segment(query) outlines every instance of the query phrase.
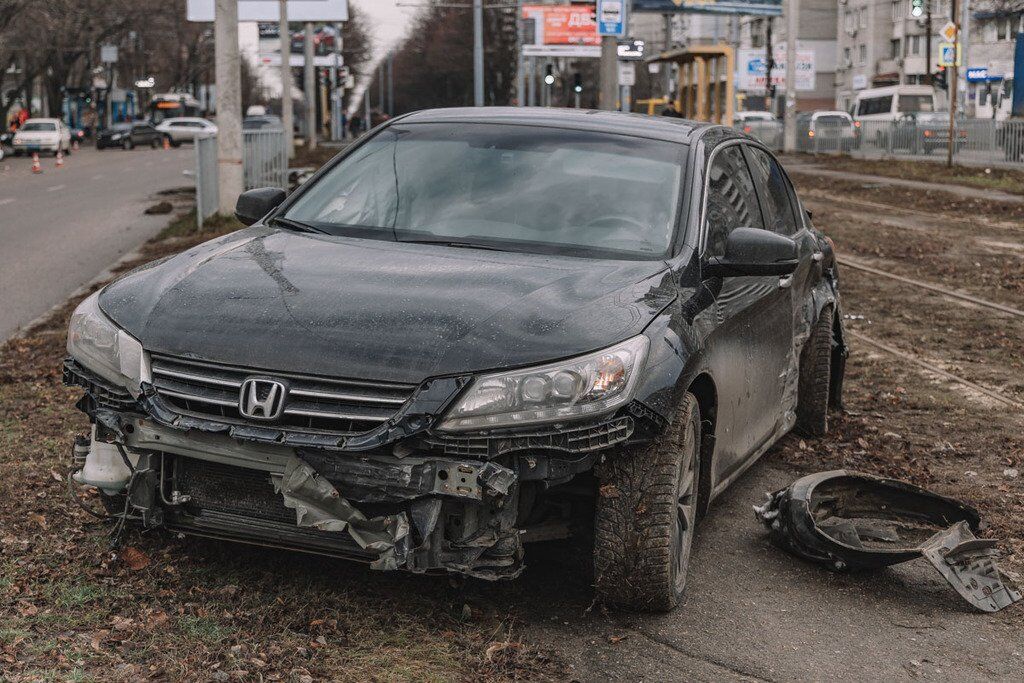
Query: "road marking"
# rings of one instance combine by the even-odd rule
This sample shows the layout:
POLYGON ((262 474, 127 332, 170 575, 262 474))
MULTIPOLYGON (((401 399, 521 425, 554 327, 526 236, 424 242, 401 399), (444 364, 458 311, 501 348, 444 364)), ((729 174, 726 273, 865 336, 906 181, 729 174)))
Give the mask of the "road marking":
POLYGON ((47 188, 47 192, 52 192, 61 190, 65 188, 66 186, 62 184, 58 185, 57 185, 47 188))
POLYGON ((8 198, 0 200, 0 205, 4 205, 9 204, 15 201, 15 199, 13 198, 8 198))

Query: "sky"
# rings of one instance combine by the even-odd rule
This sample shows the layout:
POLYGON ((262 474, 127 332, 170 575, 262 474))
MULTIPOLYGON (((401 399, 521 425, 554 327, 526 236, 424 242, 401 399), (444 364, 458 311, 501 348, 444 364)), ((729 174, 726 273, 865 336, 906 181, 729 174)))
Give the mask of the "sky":
MULTIPOLYGON (((411 20, 417 11, 416 7, 398 6, 418 4, 413 0, 349 0, 350 4, 362 11, 371 21, 374 40, 374 62, 379 62, 395 44, 403 38, 411 20)), ((359 101, 367 83, 358 83, 351 95, 349 106, 359 101)))

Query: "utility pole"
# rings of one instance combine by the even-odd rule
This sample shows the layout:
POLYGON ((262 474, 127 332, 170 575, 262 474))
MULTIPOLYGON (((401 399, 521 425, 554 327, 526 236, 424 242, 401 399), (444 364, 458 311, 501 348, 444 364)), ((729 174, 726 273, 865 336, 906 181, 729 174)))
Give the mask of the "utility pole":
POLYGON ((932 85, 933 81, 933 73, 934 65, 932 59, 932 2, 926 2, 926 34, 925 38, 926 48, 926 71, 925 84, 932 85))
POLYGON ((798 31, 799 0, 786 0, 787 35, 786 48, 786 78, 785 101, 784 138, 784 152, 796 152, 796 124, 796 54, 798 31))
POLYGON ((389 116, 394 116, 394 68, 394 56, 393 52, 389 52, 387 58, 387 87, 388 91, 387 106, 387 112, 389 116))
POLYGON ((526 57, 527 71, 527 105, 531 107, 536 106, 537 100, 536 61, 534 57, 526 57))
POLYGON ((316 113, 316 91, 314 57, 314 31, 312 22, 306 22, 304 36, 304 86, 306 106, 307 149, 317 149, 316 113))
POLYGON ((516 71, 517 81, 516 92, 517 106, 522 107, 526 105, 525 75, 523 51, 524 33, 524 26, 522 6, 522 0, 517 0, 516 7, 516 26, 517 30, 516 49, 516 62, 517 66, 516 71))
MULTIPOLYGON (((662 70, 661 76, 662 86, 662 90, 668 101, 674 100, 671 85, 672 81, 671 62, 663 62, 660 67, 662 70)), ((672 46, 672 33, 673 15, 666 12, 663 16, 664 51, 668 51, 672 46)))
POLYGON ((343 110, 342 94, 344 89, 344 84, 339 81, 339 68, 343 62, 342 56, 343 52, 342 23, 337 23, 336 30, 334 64, 332 71, 332 93, 331 116, 331 140, 336 141, 344 139, 343 110))
POLYGON ((601 36, 600 77, 599 106, 601 110, 613 111, 617 109, 617 98, 619 93, 617 55, 617 40, 615 36, 601 36))
POLYGON ((292 81, 292 73, 290 64, 291 48, 290 33, 288 19, 287 0, 279 0, 279 31, 281 62, 281 71, 280 76, 282 84, 281 97, 282 121, 287 150, 288 159, 294 158, 294 127, 293 104, 291 89, 292 81))
MULTIPOLYGON (((962 17, 960 23, 960 40, 962 56, 962 62, 965 68, 968 68, 970 64, 970 0, 961 0, 962 4, 962 17)), ((967 96, 967 86, 965 77, 965 86, 964 97, 960 99, 959 111, 958 113, 966 115, 969 104, 967 96)))
POLYGON ((238 0, 215 0, 215 77, 217 89, 217 134, 219 213, 227 215, 233 214, 236 201, 244 186, 244 176, 241 119, 241 86, 239 38, 238 29, 238 0))
POLYGON ((473 0, 473 22, 474 38, 473 51, 474 89, 474 107, 484 107, 484 86, 483 19, 483 0, 473 0))
POLYGON ((952 64, 949 68, 949 76, 947 80, 947 85, 950 95, 947 158, 947 167, 952 167, 954 153, 956 146, 956 118, 958 95, 958 71, 959 41, 958 0, 951 0, 951 21, 956 27, 953 42, 953 57, 952 64))
POLYGON ((768 112, 777 113, 775 100, 776 90, 773 80, 773 74, 775 67, 773 37, 773 17, 765 16, 766 28, 766 79, 765 90, 768 102, 768 112))

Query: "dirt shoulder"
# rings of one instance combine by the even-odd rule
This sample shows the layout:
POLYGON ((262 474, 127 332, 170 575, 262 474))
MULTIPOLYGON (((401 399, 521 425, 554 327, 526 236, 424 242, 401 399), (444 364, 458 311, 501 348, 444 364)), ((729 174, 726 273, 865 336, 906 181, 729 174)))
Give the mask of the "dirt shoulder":
POLYGON ((904 180, 913 180, 934 183, 949 183, 986 190, 994 190, 1024 196, 1024 171, 1001 168, 986 168, 955 165, 951 168, 938 161, 914 161, 894 159, 863 159, 839 155, 820 155, 796 154, 785 157, 788 162, 804 163, 833 170, 889 177, 904 180))
MULTIPOLYGON (((128 532, 121 550, 110 550, 110 525, 92 518, 68 500, 66 478, 71 440, 87 428, 87 418, 73 407, 81 391, 62 387, 60 375, 67 323, 76 299, 0 350, 0 514, 0 679, 7 681, 74 680, 134 681, 144 679, 186 681, 217 680, 309 681, 314 680, 492 680, 561 678, 562 666, 546 654, 519 641, 510 610, 470 603, 443 578, 382 574, 358 565, 316 557, 217 542, 174 538, 168 534, 128 532)), ((188 216, 176 219, 161 237, 147 244, 137 262, 121 264, 120 270, 175 252, 239 227, 233 220, 215 219, 201 235, 188 216)))

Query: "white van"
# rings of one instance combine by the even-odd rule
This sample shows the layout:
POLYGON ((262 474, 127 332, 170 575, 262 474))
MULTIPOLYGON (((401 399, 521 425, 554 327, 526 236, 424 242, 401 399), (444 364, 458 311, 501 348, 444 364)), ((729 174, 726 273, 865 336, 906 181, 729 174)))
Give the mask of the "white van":
POLYGON ((928 113, 940 111, 943 103, 933 87, 928 85, 898 85, 869 89, 858 92, 851 113, 856 121, 897 121, 905 114, 928 113))

